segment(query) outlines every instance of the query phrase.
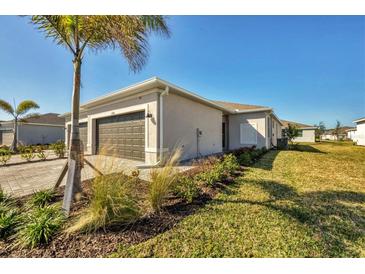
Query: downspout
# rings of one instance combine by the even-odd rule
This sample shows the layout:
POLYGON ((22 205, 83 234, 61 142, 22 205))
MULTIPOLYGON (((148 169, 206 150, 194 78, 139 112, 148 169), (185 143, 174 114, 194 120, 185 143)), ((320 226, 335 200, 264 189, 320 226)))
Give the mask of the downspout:
POLYGON ((166 86, 164 91, 161 92, 159 98, 160 116, 159 114, 160 122, 159 120, 160 125, 159 130, 160 128, 159 136, 160 140, 159 141, 160 146, 159 149, 159 162, 162 162, 163 158, 163 132, 164 134, 163 128, 164 130, 163 124, 164 126, 163 119, 163 97, 164 95, 168 95, 169 91, 169 87, 167 86, 166 86))
POLYGON ((161 91, 160 90, 159 99, 159 145, 159 157, 158 161, 154 164, 148 164, 138 165, 137 167, 141 169, 146 168, 150 168, 157 167, 162 163, 163 157, 163 97, 164 95, 168 95, 169 91, 169 87, 167 86, 166 85, 165 90, 161 91))

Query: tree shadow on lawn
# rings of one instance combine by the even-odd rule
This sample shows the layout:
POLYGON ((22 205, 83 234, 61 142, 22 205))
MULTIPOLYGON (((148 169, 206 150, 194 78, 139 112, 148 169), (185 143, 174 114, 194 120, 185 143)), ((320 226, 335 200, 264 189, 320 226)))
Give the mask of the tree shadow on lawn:
POLYGON ((308 152, 317 153, 326 154, 326 152, 324 152, 310 145, 300 144, 296 144, 294 145, 293 145, 291 150, 293 151, 308 152))
POLYGON ((298 144, 294 146, 296 147, 289 150, 272 150, 267 153, 261 157, 259 161, 255 164, 254 163, 253 167, 262 169, 267 170, 271 170, 273 169, 273 165, 277 156, 283 151, 304 152, 318 153, 323 154, 327 154, 327 153, 320 150, 309 145, 298 144))
POLYGON ((270 198, 265 201, 258 201, 246 199, 232 200, 213 200, 212 203, 238 203, 255 205, 259 205, 279 212, 289 217, 310 228, 316 236, 316 240, 321 248, 321 257, 357 257, 361 256, 361 250, 354 250, 348 243, 354 243, 359 240, 364 239, 365 235, 365 194, 349 191, 317 191, 300 194, 293 188, 287 185, 273 181, 261 181, 251 180, 244 183, 259 187, 268 194, 270 198), (284 204, 285 200, 290 203, 284 204))

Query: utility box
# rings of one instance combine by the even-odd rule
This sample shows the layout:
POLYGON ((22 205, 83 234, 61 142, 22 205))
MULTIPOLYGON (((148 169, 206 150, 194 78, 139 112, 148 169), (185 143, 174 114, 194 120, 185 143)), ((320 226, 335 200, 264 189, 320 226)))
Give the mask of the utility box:
POLYGON ((280 149, 287 149, 288 147, 288 138, 280 138, 278 139, 277 140, 277 148, 280 149))

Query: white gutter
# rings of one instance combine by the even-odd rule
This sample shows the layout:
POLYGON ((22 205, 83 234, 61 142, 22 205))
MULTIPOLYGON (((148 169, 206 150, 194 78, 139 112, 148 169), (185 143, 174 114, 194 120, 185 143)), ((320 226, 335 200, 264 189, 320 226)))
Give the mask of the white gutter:
POLYGON ((237 110, 232 113, 235 114, 248 113, 259 112, 267 111, 271 111, 274 109, 270 108, 254 108, 256 109, 241 110, 237 110))
POLYGON ((159 97, 160 103, 159 101, 160 113, 160 130, 159 137, 160 139, 159 158, 160 156, 159 161, 162 161, 163 157, 163 132, 164 134, 163 127, 163 97, 164 95, 168 95, 169 91, 169 86, 166 86, 164 91, 161 92, 159 97))

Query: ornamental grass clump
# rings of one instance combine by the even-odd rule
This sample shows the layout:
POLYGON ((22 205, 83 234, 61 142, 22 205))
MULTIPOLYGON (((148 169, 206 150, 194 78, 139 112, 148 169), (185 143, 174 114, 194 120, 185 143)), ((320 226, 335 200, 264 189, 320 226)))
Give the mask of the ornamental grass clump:
POLYGON ((135 189, 138 178, 134 177, 130 177, 120 173, 116 173, 114 174, 98 176, 93 180, 90 201, 87 207, 76 222, 65 231, 68 233, 73 233, 79 231, 88 232, 95 231, 101 228, 105 230, 106 227, 113 224, 125 224, 136 220, 140 215, 140 207, 138 203, 138 198, 135 189))
POLYGON ((36 155, 40 160, 45 161, 47 159, 48 155, 49 154, 45 152, 42 146, 38 146, 36 149, 36 155))
POLYGON ((45 206, 43 207, 38 207, 24 214, 22 220, 23 225, 20 228, 17 234, 18 244, 24 247, 28 247, 33 248, 41 244, 47 244, 52 238, 55 234, 59 232, 63 225, 65 221, 65 217, 60 207, 56 206, 45 206))
POLYGON ((9 160, 11 159, 12 155, 10 151, 10 150, 3 148, 1 148, 0 151, 0 162, 1 164, 6 165, 9 160))
POLYGON ((53 201, 55 197, 55 193, 54 190, 50 189, 48 190, 43 190, 35 192, 30 199, 28 203, 30 205, 28 206, 43 207, 49 204, 53 201))
POLYGON ((50 149, 53 150, 54 154, 59 158, 63 158, 65 155, 66 151, 66 147, 64 142, 62 141, 57 141, 57 142, 51 145, 50 144, 50 149))
POLYGON ((14 207, 6 204, 0 203, 0 239, 4 239, 11 235, 15 233, 20 223, 21 219, 21 217, 18 210, 14 207))
POLYGON ((33 159, 35 158, 36 154, 34 153, 34 149, 31 147, 25 147, 24 150, 21 151, 21 158, 25 159, 28 163, 29 162, 33 159))
POLYGON ((172 193, 175 184, 179 174, 175 167, 179 160, 181 155, 181 150, 176 150, 168 159, 165 164, 162 168, 158 168, 151 171, 151 180, 149 184, 148 195, 148 200, 153 212, 158 213, 161 211, 163 204, 168 196, 172 193))

